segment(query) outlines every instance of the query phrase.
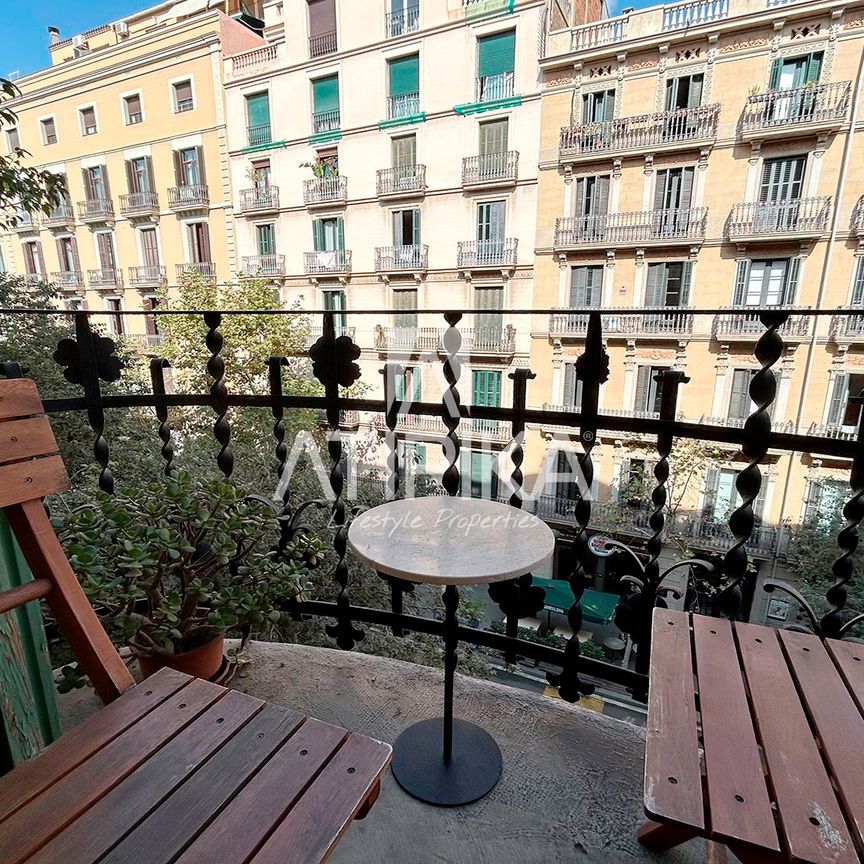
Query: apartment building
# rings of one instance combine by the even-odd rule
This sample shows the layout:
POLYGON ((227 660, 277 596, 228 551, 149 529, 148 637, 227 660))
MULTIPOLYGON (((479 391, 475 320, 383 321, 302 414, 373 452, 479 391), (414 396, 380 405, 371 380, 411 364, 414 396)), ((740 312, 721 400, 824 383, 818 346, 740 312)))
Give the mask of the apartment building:
MULTIPOLYGON (((381 394, 383 361, 394 360, 406 368, 395 386, 399 398, 440 401, 441 314, 425 315, 423 309, 480 309, 463 322, 465 368, 461 378, 464 397, 480 405, 507 405, 511 397, 508 367, 528 363, 531 343, 527 317, 518 322, 506 310, 532 306, 540 103, 537 69, 539 47, 550 28, 600 16, 600 3, 580 4, 577 11, 541 0, 398 0, 364 4, 323 0, 264 3, 265 44, 226 59, 225 81, 231 177, 235 195, 240 278, 265 276, 281 287, 284 303, 340 311, 337 322, 363 349, 363 379, 381 394), (351 309, 381 309, 380 318, 352 314, 351 309)), ((464 432, 463 474, 466 487, 490 472, 490 462, 509 439, 509 430, 492 421, 473 421, 464 432)), ((399 428, 402 456, 440 476, 441 447, 431 445, 446 431, 438 417, 402 417, 399 428)), ((372 426, 383 429, 382 416, 372 426)))
MULTIPOLYGON (((848 3, 741 0, 690 0, 630 12, 549 35, 544 59, 534 298, 535 308, 562 311, 538 316, 531 345, 532 403, 578 409, 580 392, 573 365, 582 348, 586 319, 566 310, 600 307, 612 374, 601 395, 600 412, 656 418, 660 403, 659 371, 672 366, 691 378, 679 391, 679 417, 705 423, 740 426, 753 409, 747 390, 758 363, 753 347, 763 328, 756 315, 731 315, 755 307, 830 309, 864 305, 864 250, 860 242, 864 172, 860 117, 864 10, 848 3), (614 313, 614 308, 665 307, 663 317, 614 313), (730 314, 692 315, 688 309, 729 309, 730 314)), ((775 367, 779 385, 772 415, 774 429, 851 436, 861 407, 846 400, 864 386, 863 318, 791 317, 782 329, 785 351, 775 367)), ((822 512, 829 519, 849 489, 834 478, 834 466, 801 454, 769 456, 756 509, 760 522, 750 551, 767 562, 759 573, 783 570, 776 560, 784 523, 822 512)), ((732 446, 704 461, 686 495, 687 532, 692 546, 725 549, 730 535, 722 525, 737 499, 733 480, 743 464, 732 446)), ((605 432, 594 451, 599 501, 612 501, 632 479, 648 476, 654 460, 652 438, 605 432)), ((526 465, 554 467, 566 445, 549 429, 534 429, 526 465)), ((571 490, 561 484, 549 492, 559 513, 571 490)))
POLYGON ((9 271, 59 284, 69 308, 105 309, 107 326, 149 344, 159 339, 154 319, 122 315, 125 310, 150 307, 160 287, 176 285, 185 269, 195 270, 207 279, 230 283, 235 269, 235 235, 227 163, 227 141, 222 85, 221 52, 233 53, 261 42, 250 15, 231 17, 207 2, 167 2, 67 39, 51 29, 50 67, 15 81, 22 94, 8 104, 17 114, 17 126, 5 128, 5 153, 19 146, 30 153, 30 163, 65 177, 69 195, 48 217, 23 214, 16 228, 0 236, 3 266, 9 271))

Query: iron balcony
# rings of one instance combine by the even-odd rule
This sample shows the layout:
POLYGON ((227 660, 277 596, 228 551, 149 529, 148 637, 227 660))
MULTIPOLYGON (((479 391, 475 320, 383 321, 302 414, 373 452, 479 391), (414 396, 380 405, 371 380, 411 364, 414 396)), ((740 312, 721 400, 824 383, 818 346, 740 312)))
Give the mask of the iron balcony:
POLYGON ((385 27, 388 38, 391 38, 415 31, 419 28, 419 5, 415 5, 401 11, 389 12, 385 14, 385 27))
POLYGON ((398 271, 402 270, 411 271, 425 271, 428 266, 428 246, 424 245, 415 244, 385 247, 375 247, 375 270, 381 272, 398 271))
POLYGON ((864 336, 864 309, 861 314, 855 315, 838 315, 832 316, 830 324, 830 334, 835 340, 849 338, 859 338, 864 336))
POLYGON ((325 111, 312 113, 312 127, 315 134, 338 131, 340 126, 340 114, 339 109, 325 111))
POLYGON ((376 194, 380 198, 418 197, 426 193, 426 166, 422 164, 409 165, 377 170, 376 175, 376 194))
POLYGON ((311 275, 320 274, 341 274, 350 273, 352 265, 352 256, 350 250, 329 250, 325 251, 304 252, 304 272, 311 275))
POLYGON ((74 223, 74 213, 71 203, 67 202, 56 205, 44 219, 44 224, 48 227, 64 227, 74 223))
POLYGON ((110 268, 92 269, 88 270, 88 276, 87 280, 90 287, 95 288, 113 288, 122 286, 122 275, 120 269, 115 267, 110 268))
POLYGON ((51 281, 58 285, 62 289, 78 288, 84 285, 83 275, 81 271, 76 270, 57 271, 51 274, 51 281))
POLYGON ((84 222, 100 222, 114 220, 114 212, 113 201, 109 199, 89 199, 78 203, 79 219, 84 222))
POLYGON ((699 208, 655 210, 589 216, 560 218, 556 220, 554 246, 556 250, 573 250, 594 247, 602 248, 613 247, 625 248, 647 245, 676 245, 700 243, 705 239, 708 208, 699 208))
POLYGON ((741 203, 734 205, 727 222, 726 231, 730 239, 748 238, 752 240, 763 239, 774 242, 785 236, 794 237, 819 236, 827 230, 831 213, 832 198, 828 196, 815 197, 774 202, 757 202, 741 203))
POLYGON ((269 185, 240 190, 240 209, 242 213, 255 213, 279 211, 279 187, 269 185))
POLYGON ((134 288, 155 288, 160 286, 166 281, 166 268, 161 265, 140 265, 128 267, 130 286, 134 288))
POLYGON ((457 264, 458 268, 467 270, 472 269, 511 267, 516 266, 517 260, 518 238, 507 238, 502 240, 462 241, 457 244, 457 264))
POLYGON ((518 151, 505 151, 463 158, 462 167, 462 182, 463 188, 481 188, 506 185, 514 185, 518 177, 518 167, 519 155, 518 151))
POLYGON ((194 273, 199 275, 204 279, 211 282, 216 280, 215 264, 212 262, 188 262, 180 264, 175 264, 176 279, 180 280, 186 273, 194 273))
POLYGON ((129 217, 158 215, 159 211, 159 198, 157 193, 147 191, 125 194, 120 196, 120 214, 129 217))
POLYGON ((388 97, 388 119, 399 119, 413 116, 420 113, 419 102, 420 104, 419 92, 411 92, 388 97))
POLYGON ((483 76, 475 78, 475 101, 479 103, 500 100, 514 96, 514 73, 510 71, 487 76, 483 76))
POLYGON ((850 107, 851 81, 812 85, 786 90, 774 90, 749 96, 740 120, 741 137, 748 140, 769 137, 781 137, 796 133, 807 134, 838 129, 846 119, 850 107))
POLYGON ((252 125, 247 127, 247 138, 248 146, 253 147, 263 146, 271 142, 271 127, 269 123, 252 125))
MULTIPOLYGON (((760 338, 765 331, 765 326, 761 321, 759 311, 748 312, 746 307, 739 307, 733 311, 715 316, 712 326, 712 335, 722 341, 754 341, 760 338)), ((809 337, 811 321, 809 316, 790 314, 789 320, 776 330, 787 342, 801 342, 809 337)), ((805 306, 771 306, 771 312, 787 312, 803 311, 809 308, 805 306)))
POLYGON ((30 231, 37 230, 40 223, 38 215, 24 210, 18 210, 14 215, 15 224, 14 229, 18 231, 30 231))
MULTIPOLYGON (((443 336, 445 331, 439 327, 420 327, 403 324, 398 326, 376 326, 374 340, 375 348, 380 351, 419 351, 444 352, 443 336)), ((460 328, 461 343, 460 351, 478 355, 482 354, 510 356, 515 352, 516 328, 509 324, 505 327, 497 326, 460 328)))
POLYGON ((343 203, 347 201, 347 179, 344 175, 328 177, 322 177, 304 181, 303 188, 303 199, 306 206, 329 205, 335 203, 343 203))
POLYGON ((337 52, 337 30, 333 30, 309 37, 309 50, 310 58, 314 58, 331 54, 337 52))
POLYGON ((241 275, 248 277, 263 276, 280 276, 285 275, 286 271, 285 266, 285 255, 272 253, 252 256, 243 256, 242 261, 241 275))
MULTIPOLYGON (((662 315, 636 314, 604 314, 602 320, 603 329, 609 339, 618 336, 629 338, 665 339, 689 336, 693 329, 693 315, 685 311, 674 311, 670 311, 662 315)), ((549 318, 549 333, 556 336, 584 339, 587 331, 588 315, 583 313, 569 313, 563 310, 559 313, 552 313, 549 318)))
POLYGON ((172 186, 168 189, 169 199, 169 207, 174 211, 205 208, 209 206, 209 193, 208 186, 203 184, 172 186))

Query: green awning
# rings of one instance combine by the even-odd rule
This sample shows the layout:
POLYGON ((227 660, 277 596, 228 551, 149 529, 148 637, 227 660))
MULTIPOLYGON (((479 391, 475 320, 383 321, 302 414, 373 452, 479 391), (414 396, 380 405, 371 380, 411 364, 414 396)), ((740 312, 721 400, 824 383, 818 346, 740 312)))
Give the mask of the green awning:
MULTIPOLYGON (((581 605, 584 620, 591 623, 607 624, 612 622, 614 615, 615 609, 620 599, 619 595, 602 592, 587 588, 582 595, 581 605)), ((574 601, 574 595, 567 580, 550 579, 534 576, 532 580, 533 585, 543 588, 546 592, 545 609, 566 613, 574 601)))

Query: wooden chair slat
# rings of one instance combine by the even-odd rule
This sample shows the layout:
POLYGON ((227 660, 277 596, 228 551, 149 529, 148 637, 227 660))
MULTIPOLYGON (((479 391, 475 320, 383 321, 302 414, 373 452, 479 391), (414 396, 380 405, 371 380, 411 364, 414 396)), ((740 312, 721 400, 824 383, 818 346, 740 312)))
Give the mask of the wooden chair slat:
POLYGON ((22 462, 0 465, 0 508, 5 508, 67 490, 69 486, 68 477, 61 456, 50 456, 45 458, 35 459, 22 462))
POLYGON ((29 418, 5 422, 0 425, 0 463, 11 462, 56 453, 58 448, 54 434, 47 416, 29 418))
POLYGON ((73 861, 77 864, 93 864, 138 824, 183 781, 194 782, 194 771, 253 717, 265 705, 262 701, 235 691, 230 691, 182 731, 28 860, 26 864, 54 864, 62 860, 73 861))
POLYGON ((35 383, 32 379, 21 378, 15 379, 0 380, 0 421, 44 413, 43 405, 35 383))
POLYGON ((673 821, 702 829, 705 824, 698 742, 690 626, 688 616, 684 613, 657 608, 654 613, 652 651, 664 658, 664 663, 653 663, 650 670, 645 771, 645 812, 653 819, 673 821))
POLYGON ((729 621, 694 615, 692 619, 704 746, 709 815, 712 838, 726 842, 739 842, 765 850, 779 851, 780 847, 756 738, 731 625, 729 621))
MULTIPOLYGON (((302 721, 302 717, 279 706, 269 704, 240 730, 187 782, 181 786, 101 860, 99 864, 127 864, 140 861, 149 864, 169 864, 212 821, 274 751, 288 739, 302 721)), ((227 864, 229 859, 221 854, 216 860, 227 864)), ((284 847, 283 860, 289 847, 284 847)))
POLYGON ((821 743, 822 753, 834 778, 840 800, 860 848, 864 849, 864 772, 861 767, 864 750, 864 719, 838 670, 821 640, 814 635, 783 630, 780 636, 806 708, 821 743))
POLYGON ((0 860, 5 864, 20 864, 132 772, 155 751, 222 696, 227 691, 209 683, 196 680, 162 703, 137 723, 101 749, 89 759, 74 769, 0 824, 0 860))
POLYGON ((826 646, 845 681, 847 687, 860 710, 864 713, 864 646, 859 643, 835 640, 826 640, 826 646))
POLYGON ((174 864, 211 864, 215 861, 246 861, 302 795, 308 784, 347 736, 346 730, 309 718, 297 731, 269 760, 207 829, 177 860, 174 864))
POLYGON ((0 831, 2 831, 2 821, 60 779, 118 736, 138 722, 159 705, 193 680, 178 672, 166 669, 131 690, 122 698, 105 707, 71 730, 35 758, 16 767, 0 784, 0 831))
POLYGON ((300 800, 275 830, 261 849, 251 860, 250 864, 285 864, 287 850, 291 850, 290 860, 298 862, 325 861, 368 797, 375 793, 380 778, 390 761, 392 749, 388 745, 364 737, 351 735, 314 781, 300 800))
POLYGON ((46 597, 52 589, 52 584, 48 579, 40 578, 4 591, 0 593, 0 613, 4 613, 30 602, 46 597))
POLYGON ((838 864, 856 864, 858 857, 795 686, 790 673, 783 674, 787 666, 776 632, 763 626, 738 623, 735 628, 756 722, 778 808, 786 848, 792 856, 792 860, 838 864))

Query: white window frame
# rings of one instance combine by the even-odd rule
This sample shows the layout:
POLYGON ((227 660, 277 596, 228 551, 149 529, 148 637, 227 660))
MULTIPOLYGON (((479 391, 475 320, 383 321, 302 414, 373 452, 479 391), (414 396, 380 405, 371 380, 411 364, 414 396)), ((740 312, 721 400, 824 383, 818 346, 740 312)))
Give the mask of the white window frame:
POLYGON ((122 92, 120 96, 121 109, 124 120, 124 124, 128 126, 133 125, 139 125, 145 122, 146 119, 143 94, 140 89, 133 90, 122 92), (141 120, 136 123, 130 122, 127 101, 128 97, 138 96, 141 112, 141 120))
POLYGON ((11 126, 5 130, 5 141, 7 153, 12 154, 14 149, 11 143, 11 136, 13 132, 18 136, 18 147, 21 147, 21 135, 19 126, 11 126))
POLYGON ((92 137, 90 136, 100 133, 98 115, 95 103, 87 103, 76 106, 76 110, 78 119, 79 130, 82 137, 92 137), (95 132, 91 133, 87 133, 85 129, 83 112, 88 109, 92 109, 93 111, 95 126, 95 132))
POLYGON ((54 114, 49 114, 38 117, 37 121, 39 125, 40 135, 40 139, 43 146, 53 146, 58 143, 59 143, 60 139, 56 117, 54 114), (48 143, 45 128, 45 121, 53 121, 54 127, 55 141, 52 143, 48 143))
POLYGON ((177 114, 182 114, 194 111, 197 105, 197 93, 193 73, 183 75, 170 79, 168 83, 170 103, 172 107, 172 113, 177 114), (183 110, 178 110, 175 85, 189 81, 192 94, 192 104, 191 108, 183 110))

